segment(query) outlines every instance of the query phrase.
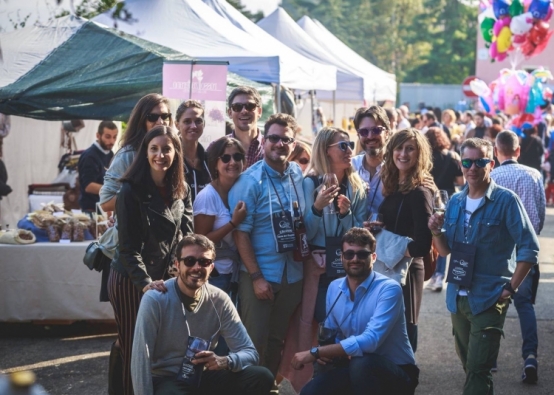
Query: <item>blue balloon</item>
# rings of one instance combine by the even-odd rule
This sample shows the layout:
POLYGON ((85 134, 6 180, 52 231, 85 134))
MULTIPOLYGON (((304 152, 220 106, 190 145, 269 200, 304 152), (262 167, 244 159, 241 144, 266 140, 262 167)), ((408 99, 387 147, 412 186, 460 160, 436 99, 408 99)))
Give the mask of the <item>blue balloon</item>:
POLYGON ((552 0, 532 0, 532 1, 529 7, 528 12, 532 14, 533 18, 539 19, 543 19, 547 16, 549 9, 551 1, 552 0))
POLYGON ((524 138, 526 137, 522 129, 517 127, 518 126, 512 125, 511 126, 511 130, 515 133, 520 137, 524 138))
POLYGON ((510 3, 506 0, 494 0, 493 3, 493 11, 496 18, 497 19, 499 19, 506 16, 509 16, 509 11, 510 3))
POLYGON ((486 113, 490 113, 490 107, 484 98, 480 97, 479 98, 480 102, 482 106, 486 113))

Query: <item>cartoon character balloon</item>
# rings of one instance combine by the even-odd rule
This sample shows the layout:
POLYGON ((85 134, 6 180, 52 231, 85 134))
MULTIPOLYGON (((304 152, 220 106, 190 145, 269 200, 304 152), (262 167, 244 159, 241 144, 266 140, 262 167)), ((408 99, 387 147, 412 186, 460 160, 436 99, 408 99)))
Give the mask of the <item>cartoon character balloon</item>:
POLYGON ((533 18, 543 20, 545 20, 551 9, 551 0, 533 0, 529 6, 528 12, 532 14, 533 18))

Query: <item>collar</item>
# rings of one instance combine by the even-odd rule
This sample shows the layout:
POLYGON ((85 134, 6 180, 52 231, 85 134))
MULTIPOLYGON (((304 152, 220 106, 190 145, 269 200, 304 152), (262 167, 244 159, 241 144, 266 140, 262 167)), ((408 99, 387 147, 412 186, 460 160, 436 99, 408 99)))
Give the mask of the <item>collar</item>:
POLYGON ((508 165, 513 164, 518 164, 518 161, 514 159, 508 159, 503 162, 502 162, 500 166, 508 165))
MULTIPOLYGON (((263 136, 258 127, 257 129, 257 136, 252 140, 251 144, 256 140, 261 144, 263 136)), ((234 129, 231 134, 231 137, 236 139, 236 132, 234 129)))
POLYGON ((99 141, 96 141, 92 144, 94 145, 103 153, 106 155, 110 154, 111 152, 111 150, 107 150, 103 149, 99 143, 97 142, 99 141))
POLYGON ((289 175, 293 175, 293 167, 292 167, 290 162, 287 162, 287 166, 285 170, 282 175, 277 171, 268 165, 264 157, 263 162, 263 166, 264 168, 272 178, 280 178, 289 175))
MULTIPOLYGON (((365 290, 367 290, 368 287, 371 283, 376 275, 374 270, 372 268, 372 270, 369 276, 356 288, 355 293, 361 288, 365 290)), ((348 284, 347 276, 344 278, 339 285, 339 289, 348 296, 348 297, 350 301, 350 290, 348 284)))
MULTIPOLYGON (((484 196, 489 200, 494 201, 494 193, 498 187, 498 186, 491 177, 490 183, 488 187, 484 196)), ((469 191, 469 187, 466 183, 466 185, 458 197, 458 201, 461 203, 463 200, 467 198, 469 191)))

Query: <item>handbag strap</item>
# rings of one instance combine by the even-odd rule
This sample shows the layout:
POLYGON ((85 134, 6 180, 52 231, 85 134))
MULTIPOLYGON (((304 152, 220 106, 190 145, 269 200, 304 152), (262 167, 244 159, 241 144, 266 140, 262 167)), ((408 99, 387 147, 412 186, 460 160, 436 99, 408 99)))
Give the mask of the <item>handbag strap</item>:
POLYGON ((397 228, 400 212, 403 205, 404 199, 405 199, 405 195, 404 194, 402 200, 398 209, 397 215, 395 223, 395 229, 394 233, 396 234, 397 232, 397 228))

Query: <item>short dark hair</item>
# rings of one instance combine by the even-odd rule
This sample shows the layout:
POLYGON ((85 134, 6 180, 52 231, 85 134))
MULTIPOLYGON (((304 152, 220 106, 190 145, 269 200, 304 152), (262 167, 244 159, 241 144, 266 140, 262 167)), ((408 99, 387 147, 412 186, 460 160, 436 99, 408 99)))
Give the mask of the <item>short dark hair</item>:
POLYGON ((341 240, 341 251, 344 247, 344 243, 353 244, 361 247, 365 246, 369 246, 370 252, 375 252, 376 246, 376 240, 369 230, 363 228, 353 227, 344 234, 341 240))
POLYGON ((202 113, 201 118, 204 119, 205 115, 205 109, 203 105, 199 101, 195 100, 188 100, 186 101, 181 103, 178 108, 177 107, 175 121, 178 122, 186 110, 190 108, 197 108, 202 110, 202 113))
POLYGON ((354 126, 357 131, 362 120, 362 119, 367 117, 372 118, 375 122, 380 124, 390 131, 391 129, 390 122, 385 110, 380 106, 375 105, 368 107, 362 107, 357 110, 354 119, 354 126))
POLYGON ((176 256, 178 261, 182 258, 181 254, 184 247, 189 246, 198 246, 202 248, 207 251, 211 251, 215 259, 216 252, 214 243, 209 239, 205 236, 200 234, 189 234, 191 235, 184 236, 179 242, 176 248, 176 256))
POLYGON ((228 106, 230 109, 234 99, 237 95, 239 95, 243 94, 252 96, 257 106, 260 107, 262 106, 262 99, 260 93, 255 88, 247 86, 239 86, 235 88, 234 88, 232 92, 230 94, 228 98, 228 106))
POLYGON ((241 143, 236 139, 229 136, 223 136, 217 140, 212 143, 208 148, 207 153, 207 163, 208 169, 211 175, 214 180, 218 178, 217 169, 217 164, 219 159, 223 154, 227 147, 236 147, 241 154, 245 155, 245 151, 241 143))
POLYGON ((422 115, 429 120, 430 120, 434 122, 438 121, 436 116, 433 112, 429 111, 422 115))
POLYGON ((287 127, 292 130, 294 136, 296 136, 296 131, 297 133, 298 126, 297 122, 294 117, 288 114, 282 113, 278 113, 270 116, 266 122, 264 126, 264 137, 267 136, 269 130, 272 124, 276 124, 280 125, 284 127, 287 127))
POLYGON ((465 113, 464 111, 464 115, 470 119, 472 120, 473 119, 473 115, 470 111, 466 111, 465 113))
POLYGON ((476 116, 480 116, 481 118, 485 118, 485 113, 480 111, 477 112, 473 115, 476 116))
POLYGON ((479 138, 469 138, 464 141, 461 146, 460 151, 462 156, 465 149, 468 148, 473 149, 477 149, 483 151, 484 148, 484 157, 492 160, 494 159, 493 144, 487 140, 479 138))
POLYGON ((104 129, 105 128, 112 130, 116 130, 118 129, 116 125, 113 121, 109 120, 102 120, 98 126, 98 133, 101 137, 103 135, 104 129))
POLYGON ((504 130, 497 134, 496 138, 495 143, 497 150, 504 154, 510 155, 514 153, 518 149, 520 145, 518 136, 512 131, 508 130, 504 130))

